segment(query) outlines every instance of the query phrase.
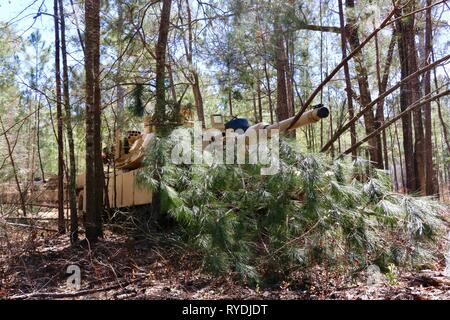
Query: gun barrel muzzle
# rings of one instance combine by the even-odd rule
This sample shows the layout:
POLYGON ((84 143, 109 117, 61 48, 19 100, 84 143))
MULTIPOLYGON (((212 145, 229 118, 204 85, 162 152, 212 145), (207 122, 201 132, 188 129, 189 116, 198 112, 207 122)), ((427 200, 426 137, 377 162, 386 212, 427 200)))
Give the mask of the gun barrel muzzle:
POLYGON ((322 119, 323 118, 325 118, 329 116, 329 109, 323 106, 318 108, 317 107, 317 111, 316 113, 318 117, 322 119))

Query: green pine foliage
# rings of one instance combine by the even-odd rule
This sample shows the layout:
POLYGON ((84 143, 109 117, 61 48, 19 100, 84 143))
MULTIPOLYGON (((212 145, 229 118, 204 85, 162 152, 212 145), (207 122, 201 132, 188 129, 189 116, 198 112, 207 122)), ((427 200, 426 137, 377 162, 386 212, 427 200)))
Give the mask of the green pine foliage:
POLYGON ((144 113, 145 106, 143 100, 144 91, 144 87, 143 84, 137 84, 132 92, 133 99, 133 103, 129 105, 129 109, 134 116, 142 117, 144 113))
POLYGON ((147 158, 148 168, 140 177, 140 183, 149 186, 154 190, 161 184, 163 209, 178 222, 177 234, 184 243, 203 255, 205 269, 215 273, 232 272, 249 282, 276 281, 286 278, 295 271, 321 263, 337 267, 347 266, 349 270, 358 271, 375 262, 384 271, 390 263, 403 266, 416 267, 433 261, 432 251, 436 240, 444 230, 440 214, 443 208, 434 200, 397 194, 391 191, 391 184, 386 173, 372 169, 366 161, 360 160, 353 162, 348 159, 331 162, 322 155, 305 155, 295 152, 287 142, 282 142, 280 150, 281 164, 280 172, 272 176, 262 176, 258 165, 173 165, 168 160, 173 140, 157 138, 147 158), (152 165, 162 154, 166 157, 159 183, 154 178, 152 165))

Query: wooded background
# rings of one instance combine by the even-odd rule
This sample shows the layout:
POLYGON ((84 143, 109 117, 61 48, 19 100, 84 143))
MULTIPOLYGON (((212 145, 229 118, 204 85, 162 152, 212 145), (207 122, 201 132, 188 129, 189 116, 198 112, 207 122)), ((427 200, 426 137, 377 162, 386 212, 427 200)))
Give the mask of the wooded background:
MULTIPOLYGON (((253 122, 276 122, 301 113, 312 105, 321 103, 331 109, 330 117, 317 125, 310 125, 291 135, 305 153, 323 152, 332 159, 347 154, 372 161, 376 168, 387 170, 392 178, 394 191, 435 196, 444 201, 449 199, 450 176, 449 107, 449 25, 450 9, 447 1, 415 0, 389 1, 330 1, 215 1, 185 0, 163 1, 101 1, 29 0, 20 3, 24 5, 16 15, 11 12, 0 24, 1 41, 0 48, 0 136, 0 182, 10 182, 23 195, 38 178, 45 180, 57 174, 60 190, 65 175, 70 186, 70 208, 76 215, 75 175, 87 169, 88 176, 99 177, 104 173, 101 158, 102 147, 111 145, 116 129, 130 130, 141 129, 145 105, 155 100, 160 112, 170 100, 193 105, 197 118, 208 128, 210 114, 219 112, 248 118, 253 122)), ((100 179, 88 188, 93 211, 102 207, 100 179)), ((62 215, 64 202, 60 192, 59 211, 62 215)), ((12 4, 1 3, 2 10, 11 10, 12 4)), ((22 211, 26 212, 26 199, 22 199, 22 211)), ((102 234, 94 228, 93 234, 102 234)))

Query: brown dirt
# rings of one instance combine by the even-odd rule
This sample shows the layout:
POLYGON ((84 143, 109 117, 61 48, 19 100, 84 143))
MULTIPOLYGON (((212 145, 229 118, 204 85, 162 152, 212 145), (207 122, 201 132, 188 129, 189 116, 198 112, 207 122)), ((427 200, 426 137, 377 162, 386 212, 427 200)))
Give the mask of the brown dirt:
POLYGON ((0 299, 243 299, 450 299, 450 279, 445 278, 440 272, 431 270, 417 274, 405 273, 398 273, 390 285, 386 280, 374 286, 368 286, 363 276, 350 281, 347 276, 327 272, 324 268, 316 267, 294 277, 296 279, 268 289, 252 288, 241 284, 230 275, 215 277, 202 272, 200 257, 194 252, 186 252, 176 248, 162 249, 145 242, 131 242, 125 237, 108 232, 100 242, 88 249, 78 246, 70 246, 67 235, 60 236, 42 231, 33 231, 15 226, 3 226, 0 230, 0 299), (70 264, 77 264, 81 269, 81 291, 72 291, 66 284, 67 277, 66 270, 70 264))

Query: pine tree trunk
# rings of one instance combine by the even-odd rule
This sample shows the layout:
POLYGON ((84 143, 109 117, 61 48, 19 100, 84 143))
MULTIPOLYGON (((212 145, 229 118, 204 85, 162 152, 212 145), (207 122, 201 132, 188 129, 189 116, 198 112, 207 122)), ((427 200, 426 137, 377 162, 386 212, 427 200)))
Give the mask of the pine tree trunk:
POLYGON ((273 124, 274 122, 273 104, 272 101, 272 95, 270 83, 270 79, 267 67, 267 63, 268 62, 264 61, 264 70, 266 81, 267 91, 269 107, 270 115, 270 123, 273 124))
POLYGON ((402 151, 400 141, 397 127, 397 123, 394 124, 394 125, 396 141, 399 154, 399 158, 400 166, 401 177, 402 187, 405 192, 406 190, 406 185, 407 185, 405 177, 406 171, 407 170, 403 168, 407 165, 404 166, 403 163, 402 151))
MULTIPOLYGON (((406 179, 404 187, 406 192, 414 192, 416 189, 416 180, 414 166, 414 151, 412 127, 412 117, 410 113, 408 113, 403 116, 402 120, 403 142, 405 165, 405 177, 406 179)), ((408 49, 405 37, 406 32, 401 21, 397 21, 398 47, 401 66, 401 78, 403 79, 407 77, 409 73, 408 66, 408 49)), ((401 85, 400 92, 400 107, 401 111, 405 110, 409 104, 409 84, 405 82, 401 85)))
POLYGON ((397 166, 396 164, 394 151, 395 149, 395 144, 393 138, 392 132, 392 128, 390 126, 389 130, 390 142, 391 147, 390 149, 391 153, 391 157, 393 172, 394 179, 395 191, 397 192, 399 191, 399 187, 397 170, 397 166))
MULTIPOLYGON (((413 118, 410 114, 406 114, 402 119, 403 133, 403 141, 405 153, 406 177, 406 190, 408 193, 421 192, 425 195, 425 172, 424 141, 422 114, 422 108, 416 108, 413 113, 413 118), (415 140, 413 143, 413 128, 415 140)), ((401 67, 401 78, 402 80, 417 70, 417 62, 415 41, 414 14, 396 22, 398 37, 399 56, 401 67)), ((417 75, 400 86, 400 106, 402 111, 420 99, 420 83, 417 75)), ((403 8, 403 15, 413 11, 414 7, 411 1, 403 8)))
POLYGON ((65 226, 64 207, 64 161, 63 138, 63 126, 61 94, 60 60, 60 46, 58 10, 58 0, 54 0, 54 17, 55 39, 55 56, 56 100, 57 124, 57 133, 58 155, 58 230, 60 234, 64 234, 66 230, 65 226))
MULTIPOLYGON (((383 72, 383 75, 381 75, 381 70, 379 58, 379 51, 378 38, 379 37, 375 36, 376 51, 376 68, 378 87, 378 95, 385 93, 387 86, 389 75, 390 67, 392 62, 395 45, 395 31, 391 39, 388 50, 387 54, 386 61, 383 72)), ((384 99, 381 99, 377 104, 375 120, 375 128, 377 129, 383 124, 384 120, 384 99)), ((384 167, 386 171, 389 167, 389 161, 387 147, 387 141, 386 132, 387 131, 383 130, 382 135, 383 154, 384 162, 384 167)))
POLYGON ((259 122, 263 122, 263 113, 262 106, 261 89, 261 81, 260 83, 259 78, 258 76, 257 85, 257 94, 258 106, 259 122))
POLYGON ((204 114, 203 99, 200 88, 200 85, 198 73, 194 70, 192 72, 193 83, 192 84, 192 88, 194 96, 194 100, 197 113, 198 120, 202 122, 202 126, 205 127, 205 119, 204 114))
POLYGON ((77 206, 76 183, 76 173, 75 150, 72 123, 69 89, 69 81, 67 59, 67 54, 65 34, 65 22, 63 1, 59 0, 60 23, 61 27, 61 48, 63 68, 63 91, 65 111, 65 120, 69 151, 69 165, 68 190, 70 209, 70 235, 71 243, 75 243, 78 239, 78 223, 77 206))
MULTIPOLYGON (((156 102, 153 122, 156 123, 156 133, 160 136, 164 136, 168 134, 165 124, 166 101, 165 92, 165 74, 166 54, 170 22, 171 0, 163 0, 159 29, 159 33, 156 48, 156 102)), ((161 212, 161 195, 160 184, 158 188, 154 193, 153 196, 152 208, 154 216, 160 216, 161 212)), ((157 163, 157 169, 153 178, 159 181, 162 174, 161 169, 163 163, 157 163)))
POLYGON ((253 88, 252 97, 253 110, 254 118, 254 122, 257 123, 258 121, 257 103, 257 99, 256 94, 254 89, 253 88))
POLYGON ((287 104, 289 118, 295 115, 295 108, 293 90, 293 71, 291 62, 292 56, 292 49, 290 45, 290 35, 286 35, 285 40, 285 50, 284 54, 285 68, 286 81, 287 99, 287 104))
MULTIPOLYGON (((426 170, 425 175, 426 179, 425 186, 426 195, 432 195, 436 194, 435 181, 435 171, 433 165, 433 152, 432 129, 431 106, 431 102, 424 105, 424 111, 425 143, 425 166, 426 170)), ((429 64, 431 60, 432 40, 432 27, 431 6, 426 12, 425 45, 425 64, 429 64)), ((431 69, 424 74, 423 82, 424 86, 424 96, 430 94, 431 90, 431 69)), ((427 6, 431 5, 432 0, 427 0, 427 6)))
POLYGON ((39 165, 40 168, 42 181, 45 182, 45 174, 42 159, 41 153, 40 134, 40 112, 41 106, 40 101, 39 99, 36 113, 36 122, 37 130, 36 135, 37 135, 36 139, 37 143, 37 150, 39 165))
POLYGON ((436 163, 436 168, 433 168, 433 173, 434 171, 433 177, 434 191, 434 195, 438 198, 436 199, 440 199, 440 193, 441 187, 440 189, 439 173, 440 169, 439 156, 439 149, 437 148, 438 144, 438 135, 437 133, 438 131, 436 127, 436 122, 434 119, 432 123, 433 125, 433 130, 434 140, 433 142, 435 147, 432 151, 434 156, 436 160, 435 165, 436 163))
POLYGON ((233 110, 232 95, 232 90, 230 85, 230 88, 228 90, 228 98, 229 110, 229 114, 232 118, 233 114, 233 110))
MULTIPOLYGON (((371 103, 371 97, 368 80, 368 73, 364 63, 362 51, 358 51, 354 56, 355 66, 360 93, 360 104, 364 107, 371 103)), ((354 0, 346 0, 346 6, 347 10, 346 12, 348 25, 347 26, 347 34, 349 43, 352 50, 354 50, 359 47, 360 43, 359 39, 355 11, 355 5, 354 0)), ((380 136, 372 137, 368 142, 370 159, 376 167, 381 168, 383 167, 381 148, 381 140, 380 136)), ((367 135, 375 130, 375 120, 373 110, 369 109, 364 114, 365 131, 367 135)))
POLYGON ((86 237, 90 242, 97 241, 99 237, 103 236, 102 223, 104 179, 103 165, 101 154, 101 108, 99 74, 100 76, 100 53, 99 49, 100 41, 100 2, 96 0, 85 0, 85 27, 86 49, 85 60, 86 82, 86 186, 85 190, 86 204, 86 216, 85 221, 86 237))
POLYGON ((276 38, 276 62, 275 60, 277 75, 277 106, 276 111, 277 117, 277 121, 281 121, 289 118, 289 113, 287 96, 286 75, 286 62, 285 47, 283 39, 282 30, 281 26, 277 22, 275 26, 276 38))
MULTIPOLYGON (((439 98, 436 101, 438 109, 438 115, 442 128, 443 141, 444 141, 447 148, 447 150, 450 154, 450 141, 447 124, 444 119, 443 117, 441 105, 439 98)), ((438 87, 438 83, 436 69, 433 69, 434 81, 434 83, 437 90, 438 87)), ((432 57, 433 61, 435 61, 434 57, 434 53, 432 50, 432 57)))
MULTIPOLYGON (((265 81, 265 85, 268 101, 269 112, 270 118, 270 123, 273 124, 274 122, 274 115, 272 99, 272 94, 270 82, 270 78, 268 69, 267 64, 267 58, 266 60, 267 55, 266 38, 265 40, 264 32, 262 32, 263 27, 261 23, 261 15, 260 17, 261 12, 256 13, 256 20, 258 27, 258 29, 261 33, 260 37, 263 51, 263 55, 262 56, 263 62, 262 62, 264 74, 265 81)), ((262 120, 262 111, 260 114, 262 120)))
MULTIPOLYGON (((41 176, 42 182, 45 182, 45 175, 44 170, 41 153, 40 128, 40 124, 41 96, 37 91, 35 95, 35 100, 37 101, 37 105, 35 111, 35 115, 36 120, 35 124, 36 132, 36 147, 39 164, 39 167, 41 172, 41 176)), ((35 50, 35 70, 36 74, 35 75, 35 86, 39 85, 40 73, 40 69, 41 59, 40 55, 39 46, 36 45, 35 50)))
MULTIPOLYGON (((349 70, 348 63, 344 63, 344 70, 346 86, 347 101, 349 118, 352 119, 354 116, 354 111, 352 93, 351 95, 352 90, 351 79, 349 70)), ((341 30, 341 43, 342 59, 344 60, 347 56, 347 49, 345 33, 345 26, 343 8, 342 4, 342 0, 338 0, 339 10, 339 15, 341 30)), ((350 125, 350 131, 351 145, 355 145, 357 141, 356 140, 356 131, 355 124, 350 125)), ((352 158, 356 159, 357 155, 357 151, 356 149, 352 151, 352 158)), ((321 141, 321 145, 323 144, 321 141)))
MULTIPOLYGON (((291 117, 295 115, 295 104, 293 84, 293 78, 294 72, 293 67, 293 63, 292 59, 294 58, 293 47, 292 35, 290 32, 284 37, 285 43, 284 58, 284 62, 286 82, 286 96, 287 94, 286 102, 287 100, 288 117, 291 117)), ((294 138, 296 135, 296 131, 294 130, 288 133, 289 136, 294 138)))
POLYGON ((123 57, 123 47, 122 34, 124 31, 123 25, 124 25, 123 9, 123 5, 122 0, 116 0, 116 2, 118 13, 117 25, 118 43, 118 49, 117 56, 118 54, 117 63, 117 69, 115 77, 116 88, 117 92, 117 101, 116 120, 118 128, 122 128, 123 124, 124 103, 125 91, 122 85, 123 79, 122 71, 123 57))
POLYGON ((175 103, 177 101, 177 97, 175 84, 173 75, 173 71, 170 60, 170 56, 169 58, 169 62, 167 64, 167 71, 169 79, 170 86, 172 99, 175 103))
POLYGON ((191 78, 190 80, 192 88, 197 115, 198 120, 202 122, 202 127, 205 128, 205 122, 203 102, 203 98, 201 93, 198 73, 193 64, 193 42, 192 21, 192 17, 190 5, 188 0, 186 0, 186 9, 188 21, 187 20, 188 36, 188 42, 185 48, 186 52, 187 60, 189 67, 191 78))

